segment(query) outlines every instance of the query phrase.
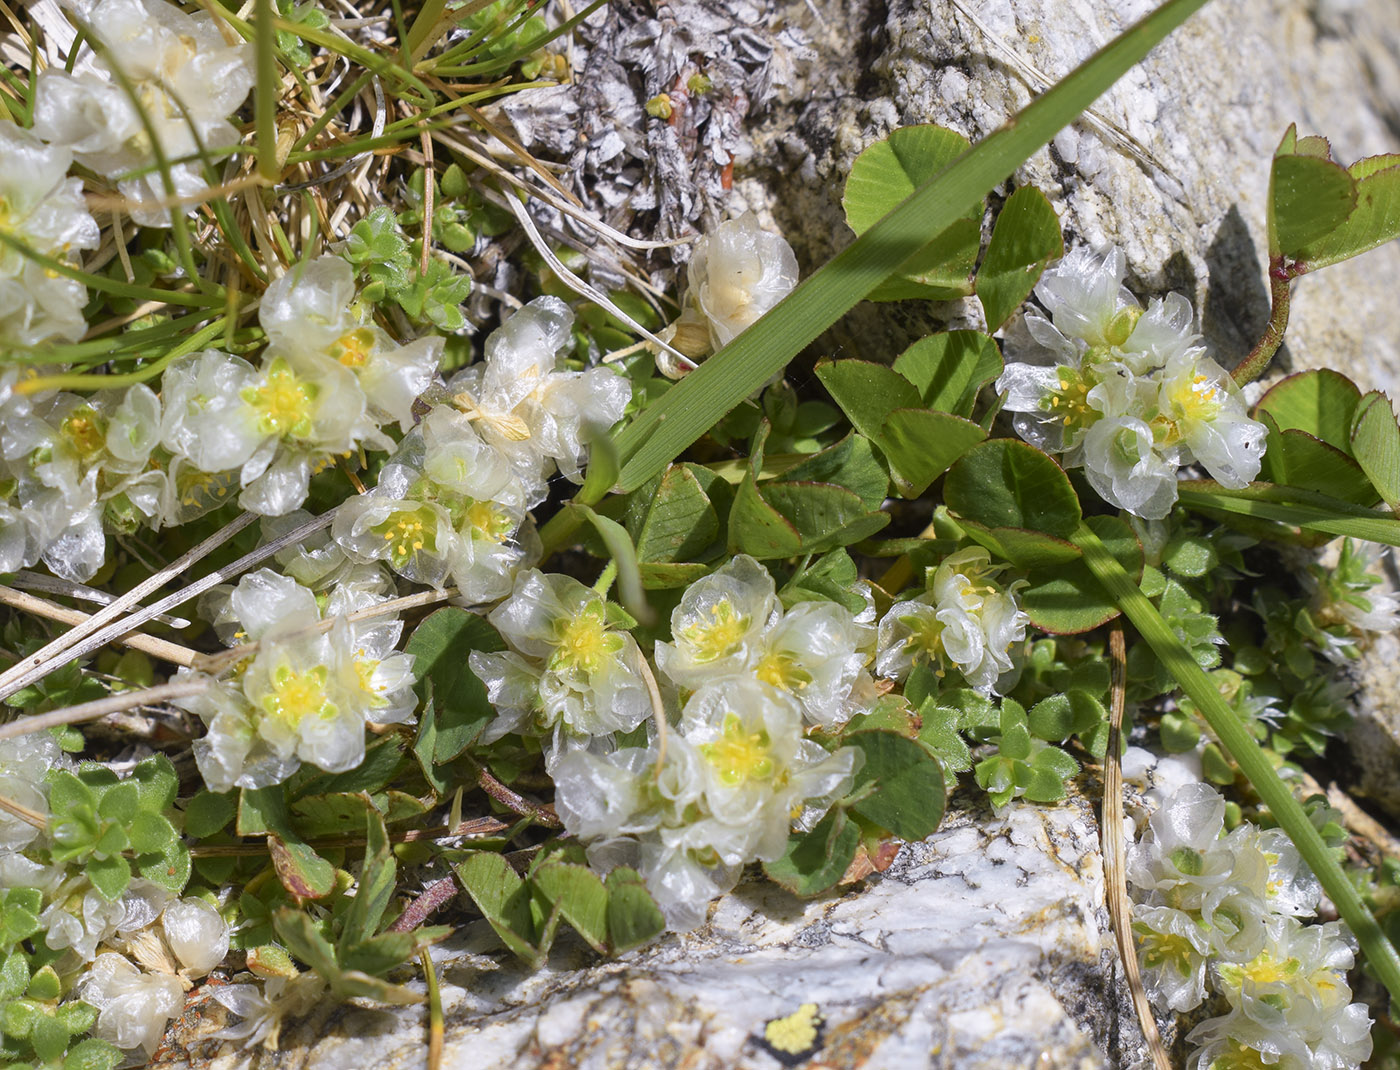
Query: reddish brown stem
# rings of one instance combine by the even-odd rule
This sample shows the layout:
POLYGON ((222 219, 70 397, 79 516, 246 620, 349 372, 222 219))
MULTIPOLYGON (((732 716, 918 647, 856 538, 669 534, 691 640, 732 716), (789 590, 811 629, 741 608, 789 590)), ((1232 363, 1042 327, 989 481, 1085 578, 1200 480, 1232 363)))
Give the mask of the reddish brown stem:
POLYGON ((1298 262, 1288 263, 1282 255, 1271 258, 1269 271, 1271 302, 1271 315, 1264 332, 1257 344, 1232 372, 1235 383, 1241 386, 1257 378, 1265 369, 1281 345, 1289 319, 1291 291, 1291 281, 1307 269, 1298 262))
POLYGON ((426 887, 409 905, 400 916, 389 928, 389 932, 403 932, 412 931, 424 923, 434 912, 454 898, 458 890, 455 878, 447 877, 434 882, 426 887))

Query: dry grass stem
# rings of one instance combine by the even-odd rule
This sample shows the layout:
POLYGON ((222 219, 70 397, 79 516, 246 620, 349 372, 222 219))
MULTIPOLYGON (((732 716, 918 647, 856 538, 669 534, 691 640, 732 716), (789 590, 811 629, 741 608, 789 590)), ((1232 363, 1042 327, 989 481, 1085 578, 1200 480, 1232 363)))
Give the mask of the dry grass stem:
MULTIPOLYGON (((78 625, 90 619, 90 615, 8 587, 0 586, 0 603, 33 615, 71 625, 78 625)), ((156 637, 136 632, 116 637, 114 641, 169 663, 186 667, 192 666, 201 655, 187 647, 156 637)))
POLYGON ((112 714, 139 707, 158 705, 173 699, 195 695, 210 686, 206 679, 182 681, 134 691, 120 693, 94 701, 26 717, 0 725, 0 740, 12 738, 57 727, 94 720, 112 714))

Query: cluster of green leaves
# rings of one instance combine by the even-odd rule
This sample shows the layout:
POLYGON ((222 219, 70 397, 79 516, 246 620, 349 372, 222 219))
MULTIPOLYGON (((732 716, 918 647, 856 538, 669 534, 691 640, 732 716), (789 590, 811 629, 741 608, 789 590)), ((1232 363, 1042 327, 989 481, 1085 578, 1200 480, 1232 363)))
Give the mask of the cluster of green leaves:
POLYGON ((854 747, 862 756, 851 791, 836 803, 812 830, 793 834, 782 857, 764 864, 764 872, 777 883, 801 896, 822 894, 847 879, 856 879, 892 860, 882 848, 893 839, 919 841, 936 831, 945 810, 945 773, 934 746, 922 738, 920 720, 904 697, 888 696, 872 710, 854 718, 838 732, 821 734, 823 745, 854 747))
POLYGON ((0 1062, 10 1070, 112 1070, 124 1057, 113 1044, 84 1036, 96 1021, 98 1009, 80 1000, 60 1001, 64 993, 60 976, 42 954, 25 951, 25 944, 40 932, 41 891, 28 888, 0 889, 0 1062))
POLYGON ((648 942, 664 930, 665 920, 636 871, 618 866, 602 879, 586 866, 578 844, 566 846, 556 842, 536 853, 522 876, 504 856, 496 852, 473 851, 453 867, 459 881, 506 946, 534 968, 544 963, 563 922, 567 922, 593 949, 604 954, 619 954, 648 942))
POLYGON ((367 281, 361 290, 361 298, 372 303, 391 301, 414 323, 452 333, 466 325, 460 306, 471 293, 471 276, 456 271, 445 260, 430 257, 426 273, 422 269, 421 258, 416 256, 392 209, 381 205, 353 227, 341 253, 367 281))
POLYGON ((57 769, 49 774, 50 856, 53 863, 79 866, 100 894, 115 901, 126 889, 134 873, 174 892, 183 890, 191 874, 190 853, 172 821, 178 780, 172 763, 161 753, 138 762, 128 779, 121 779, 109 767, 96 763, 83 763, 75 773, 57 769))
MULTIPOLYGON (((509 211, 488 202, 471 182, 466 171, 458 163, 451 163, 439 178, 434 171, 432 181, 434 190, 431 232, 433 241, 454 253, 467 253, 473 248, 478 236, 495 237, 516 226, 515 218, 509 211)), ((398 224, 406 228, 421 229, 424 223, 426 170, 418 169, 410 175, 405 188, 405 198, 409 206, 397 213, 398 224)))

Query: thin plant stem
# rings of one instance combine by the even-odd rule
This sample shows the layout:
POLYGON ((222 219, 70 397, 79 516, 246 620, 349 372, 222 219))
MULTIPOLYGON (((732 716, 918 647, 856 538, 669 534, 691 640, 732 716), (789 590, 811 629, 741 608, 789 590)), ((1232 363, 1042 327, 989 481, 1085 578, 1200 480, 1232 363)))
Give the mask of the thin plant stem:
POLYGON ((254 25, 256 60, 255 107, 255 132, 258 170, 264 179, 274 182, 280 177, 280 168, 277 158, 277 130, 276 121, 277 99, 280 82, 274 50, 275 42, 274 9, 272 0, 256 0, 254 25))
POLYGON ((1394 1000, 1400 999, 1400 957, 1300 804, 1275 771, 1267 756, 1170 626, 1090 528, 1081 522, 1072 540, 1082 551, 1084 562, 1196 706, 1226 752, 1234 760, 1311 869, 1360 944, 1372 968, 1394 1000))
MULTIPOLYGON (((0 586, 0 603, 30 614, 70 625, 78 625, 90 619, 90 615, 8 587, 0 586)), ((200 655, 191 649, 163 639, 137 632, 117 637, 116 642, 169 663, 187 667, 195 663, 200 655)))
POLYGON ((200 693, 209 687, 208 680, 185 680, 136 691, 124 692, 94 701, 17 719, 0 726, 0 741, 57 727, 94 720, 115 713, 142 706, 149 706, 200 693))
POLYGON ((1302 272, 1298 265, 1288 266, 1280 254, 1271 258, 1269 269, 1271 304, 1271 314, 1263 334, 1252 350, 1233 371, 1232 375, 1237 385, 1243 385, 1257 378, 1265 370, 1282 343, 1289 319, 1292 279, 1302 272))

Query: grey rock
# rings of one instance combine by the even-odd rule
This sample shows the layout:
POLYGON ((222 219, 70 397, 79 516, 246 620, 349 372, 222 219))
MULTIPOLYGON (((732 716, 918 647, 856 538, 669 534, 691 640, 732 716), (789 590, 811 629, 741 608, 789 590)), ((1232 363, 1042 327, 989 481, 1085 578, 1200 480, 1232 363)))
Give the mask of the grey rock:
MULTIPOLYGON (((437 951, 446 1019, 444 1067, 476 1070, 613 1067, 767 1070, 780 1064, 757 1043, 766 1023, 814 1002, 827 1023, 813 1066, 1003 1070, 1010 1067, 1100 1068, 1145 1065, 1141 1039, 1107 930, 1097 826, 1091 804, 1081 796, 1055 807, 1014 804, 998 818, 974 797, 959 798, 945 827, 926 841, 904 848, 889 871, 844 894, 804 902, 763 881, 747 882, 713 906, 707 925, 614 961, 600 961, 583 947, 564 948, 537 974, 524 971, 480 924, 437 951)), ((212 1000, 167 1042, 171 1052, 210 1070, 420 1068, 426 1040, 422 1007, 390 1010, 328 1007, 283 1031, 281 1053, 239 1052, 207 1037, 224 1019, 212 1000)))

